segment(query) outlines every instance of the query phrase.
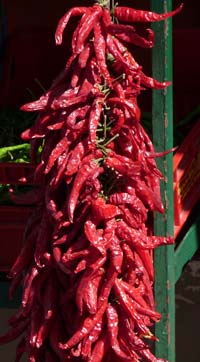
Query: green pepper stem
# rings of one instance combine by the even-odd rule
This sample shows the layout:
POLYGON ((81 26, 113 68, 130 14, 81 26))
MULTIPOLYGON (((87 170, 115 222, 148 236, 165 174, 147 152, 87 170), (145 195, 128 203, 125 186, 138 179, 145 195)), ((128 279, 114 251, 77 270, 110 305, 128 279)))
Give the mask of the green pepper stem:
POLYGON ((110 0, 98 0, 97 3, 101 6, 105 8, 111 9, 110 8, 110 0))

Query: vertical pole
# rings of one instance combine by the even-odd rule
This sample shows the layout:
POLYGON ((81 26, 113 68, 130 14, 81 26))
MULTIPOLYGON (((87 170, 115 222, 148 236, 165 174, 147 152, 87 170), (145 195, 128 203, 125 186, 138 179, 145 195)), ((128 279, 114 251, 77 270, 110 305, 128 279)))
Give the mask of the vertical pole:
MULTIPOLYGON (((155 253, 155 297, 157 309, 162 315, 162 319, 156 326, 155 332, 159 340, 155 347, 155 354, 159 357, 165 358, 171 362, 175 362, 175 281, 174 258, 174 246, 159 247, 155 253)), ((166 89, 153 91, 153 107, 152 111, 153 133, 153 141, 157 151, 163 151, 173 147, 173 112, 172 85, 166 89)), ((152 26, 155 32, 155 45, 152 58, 153 77, 159 80, 168 80, 172 81, 172 18, 168 20, 156 23, 152 26)), ((155 215, 154 232, 158 235, 173 235, 173 164, 172 153, 158 160, 158 166, 164 176, 164 181, 161 182, 161 189, 164 206, 166 211, 164 215, 155 215)), ((172 5, 172 0, 151 0, 151 10, 160 13, 171 11, 172 5)))

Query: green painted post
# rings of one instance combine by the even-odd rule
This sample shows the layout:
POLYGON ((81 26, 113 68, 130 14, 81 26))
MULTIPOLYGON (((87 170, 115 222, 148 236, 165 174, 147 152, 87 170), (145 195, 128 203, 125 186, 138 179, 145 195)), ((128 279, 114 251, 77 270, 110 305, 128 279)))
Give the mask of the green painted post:
MULTIPOLYGON (((155 297, 158 311, 162 314, 161 322, 157 323, 155 328, 155 332, 159 340, 155 347, 155 354, 159 357, 165 358, 171 362, 175 362, 175 282, 174 259, 174 246, 159 247, 155 253, 155 297)), ((153 107, 152 111, 153 133, 153 141, 157 152, 169 149, 173 146, 173 111, 172 86, 165 89, 153 91, 153 107)), ((155 33, 155 46, 153 50, 152 60, 153 76, 159 80, 172 80, 172 19, 152 24, 155 33)), ((165 215, 155 215, 155 222, 154 224, 155 234, 162 235, 173 235, 173 226, 174 222, 173 213, 173 165, 172 154, 158 160, 158 165, 164 176, 165 181, 161 183, 161 188, 163 200, 166 211, 165 215)), ((172 7, 172 0, 151 0, 151 10, 160 13, 170 11, 172 7)))

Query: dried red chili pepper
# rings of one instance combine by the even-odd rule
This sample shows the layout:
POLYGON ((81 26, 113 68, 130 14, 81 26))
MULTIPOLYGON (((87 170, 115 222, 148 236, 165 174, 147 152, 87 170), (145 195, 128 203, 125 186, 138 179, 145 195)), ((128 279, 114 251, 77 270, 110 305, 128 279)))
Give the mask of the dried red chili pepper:
POLYGON ((98 22, 97 22, 94 27, 94 47, 97 63, 99 67, 100 72, 104 80, 111 89, 113 88, 112 83, 111 77, 107 67, 106 60, 106 41, 105 39, 106 37, 104 33, 100 23, 98 22))
POLYGON ((154 43, 154 33, 151 29, 147 29, 148 35, 147 39, 141 36, 136 33, 135 28, 129 25, 119 24, 112 24, 108 27, 108 31, 113 35, 114 35, 121 40, 125 42, 133 44, 140 47, 149 48, 153 47, 154 43))
POLYGON ((86 43, 84 48, 82 52, 79 54, 78 59, 78 63, 81 69, 84 69, 86 66, 88 62, 88 61, 93 54, 93 50, 94 51, 92 43, 88 43, 90 42, 86 43))
POLYGON ((119 211, 117 207, 108 203, 106 203, 104 199, 101 197, 97 197, 97 198, 92 200, 91 205, 91 212, 94 217, 94 218, 97 223, 97 224, 104 220, 112 219, 113 218, 119 214, 119 211))
POLYGON ((102 332, 103 328, 103 319, 99 319, 101 320, 95 325, 93 329, 90 333, 89 336, 87 336, 83 339, 82 344, 82 349, 81 353, 83 358, 86 358, 91 357, 92 348, 92 344, 94 344, 99 338, 102 332))
POLYGON ((96 314, 90 316, 85 319, 82 325, 72 337, 65 343, 59 343, 60 348, 65 350, 71 348, 81 341, 84 337, 90 333, 90 332, 98 322, 101 318, 106 309, 107 305, 107 300, 105 300, 101 305, 96 313, 96 314))
POLYGON ((119 325, 118 314, 116 308, 110 304, 107 307, 106 312, 107 320, 108 336, 109 342, 112 348, 116 355, 117 356, 124 361, 128 361, 127 362, 132 360, 132 356, 130 355, 128 356, 120 347, 118 340, 118 323, 119 325))
POLYGON ((143 336, 150 339, 155 340, 155 338, 148 328, 144 323, 142 319, 138 313, 136 311, 132 302, 132 301, 129 296, 125 293, 123 289, 120 285, 116 279, 114 285, 114 290, 121 303, 122 306, 126 312, 129 318, 133 319, 137 326, 138 332, 143 336))
POLYGON ((106 336, 105 332, 98 340, 97 342, 96 342, 91 355, 90 362, 101 362, 108 348, 106 336))
POLYGON ((68 213, 69 219, 72 223, 73 219, 74 212, 79 195, 79 193, 84 183, 90 175, 94 175, 94 173, 97 177, 103 170, 92 158, 87 162, 89 163, 84 163, 78 172, 75 178, 68 202, 68 213))
POLYGON ((75 7, 71 9, 70 9, 60 20, 57 27, 55 35, 56 44, 61 44, 62 42, 62 38, 63 32, 68 23, 68 22, 72 16, 78 16, 83 15, 83 14, 88 12, 88 8, 86 7, 75 7))
POLYGON ((103 99, 100 97, 94 100, 92 105, 88 122, 89 122, 89 146, 91 150, 95 149, 96 147, 96 133, 98 125, 100 121, 103 110, 103 99))
POLYGON ((93 29, 96 23, 99 19, 102 14, 102 7, 98 5, 94 5, 92 8, 92 10, 87 16, 84 23, 80 29, 79 30, 76 47, 75 49, 75 53, 78 54, 84 49, 84 43, 87 38, 93 29))
POLYGON ((26 341, 25 337, 23 337, 18 344, 16 350, 16 355, 15 362, 20 362, 22 356, 26 351, 27 350, 26 345, 26 341))
POLYGON ((119 21, 128 22, 152 22, 164 20, 176 14, 182 10, 183 4, 181 4, 178 8, 172 11, 166 13, 160 14, 149 11, 143 10, 138 10, 133 8, 127 7, 116 7, 114 10, 114 14, 119 21))
POLYGON ((20 336, 27 326, 30 320, 28 319, 30 318, 26 318, 26 319, 20 321, 17 326, 14 327, 8 330, 9 331, 5 334, 0 336, 0 345, 8 343, 12 341, 18 337, 20 336))
POLYGON ((84 293, 83 299, 84 303, 87 308, 87 309, 90 314, 94 314, 97 312, 97 308, 98 294, 100 283, 102 283, 105 272, 104 269, 100 269, 92 276, 87 285, 87 288, 84 293))
POLYGON ((122 99, 118 97, 111 97, 113 98, 109 98, 106 103, 107 103, 108 106, 115 106, 117 105, 123 108, 123 109, 127 109, 130 113, 133 118, 133 122, 135 121, 139 121, 140 119, 140 114, 141 116, 140 110, 135 100, 136 99, 132 99, 132 101, 131 101, 127 99, 122 99))
POLYGON ((24 290, 23 291, 22 302, 22 306, 25 308, 28 302, 29 297, 31 290, 33 281, 36 277, 38 274, 38 269, 34 266, 32 266, 27 272, 25 277, 24 280, 23 286, 24 290))

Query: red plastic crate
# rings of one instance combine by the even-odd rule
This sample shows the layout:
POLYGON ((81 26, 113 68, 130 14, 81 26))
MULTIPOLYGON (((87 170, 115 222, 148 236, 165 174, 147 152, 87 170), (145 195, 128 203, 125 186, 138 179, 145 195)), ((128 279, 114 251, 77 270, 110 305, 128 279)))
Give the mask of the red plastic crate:
POLYGON ((200 199, 200 118, 195 124, 195 125, 189 133, 182 144, 179 148, 174 157, 174 202, 175 232, 175 237, 177 236, 184 224, 190 213, 192 209, 200 199))
POLYGON ((0 184, 10 184, 17 185, 21 184, 28 183, 29 185, 33 183, 34 167, 32 164, 24 163, 0 163, 0 184), (26 180, 27 178, 27 182, 23 182, 26 180))
POLYGON ((21 249, 23 244, 23 235, 28 217, 28 216, 31 211, 31 207, 7 206, 0 206, 0 246, 1 250, 0 257, 0 272, 8 272, 10 269, 21 249))
MULTIPOLYGON (((1 250, 0 257, 0 272, 8 272, 14 262, 22 247, 23 243, 23 235, 29 214, 33 208, 26 206, 22 206, 0 205, 0 246, 1 250)), ((31 185, 33 182, 34 169, 33 165, 24 163, 0 163, 0 184, 13 184, 11 185, 27 184, 31 185), (22 182, 19 180, 25 180, 26 178, 27 182, 22 182)))

